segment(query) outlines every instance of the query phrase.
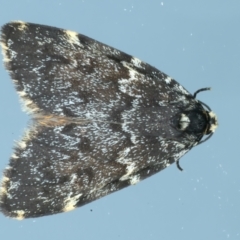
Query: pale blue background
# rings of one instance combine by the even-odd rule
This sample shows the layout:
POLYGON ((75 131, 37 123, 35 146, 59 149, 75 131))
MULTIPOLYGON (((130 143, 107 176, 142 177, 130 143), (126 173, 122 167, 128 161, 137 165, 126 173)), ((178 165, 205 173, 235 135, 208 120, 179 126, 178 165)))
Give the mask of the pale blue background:
MULTIPOLYGON (((174 165, 147 180, 68 213, 35 219, 20 221, 8 219, 0 214, 0 239, 36 240, 49 239, 113 240, 117 239, 132 240, 171 240, 175 239, 186 240, 240 239, 240 152, 240 115, 239 111, 240 107, 240 0, 167 0, 163 1, 153 0, 120 0, 116 1, 106 0, 67 1, 45 0, 0 0, 0 26, 11 20, 21 20, 60 27, 77 31, 131 54, 149 63, 173 77, 191 92, 203 87, 212 87, 212 91, 199 94, 199 98, 210 106, 218 114, 220 125, 215 135, 207 142, 195 148, 180 161, 185 172, 180 172, 174 165)), ((0 69, 0 132, 1 138, 0 171, 4 169, 12 152, 13 141, 19 140, 30 119, 20 109, 19 101, 7 72, 1 64, 0 69)))

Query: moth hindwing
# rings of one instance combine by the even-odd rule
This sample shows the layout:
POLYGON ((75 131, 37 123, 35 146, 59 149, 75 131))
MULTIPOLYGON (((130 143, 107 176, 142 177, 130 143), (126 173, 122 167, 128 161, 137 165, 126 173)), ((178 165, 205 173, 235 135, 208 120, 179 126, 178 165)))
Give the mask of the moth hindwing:
POLYGON ((21 22, 11 22, 2 27, 1 40, 5 66, 14 82, 17 91, 23 103, 25 110, 32 115, 33 122, 21 140, 16 145, 8 167, 6 168, 2 182, 0 196, 0 208, 5 215, 18 219, 43 216, 68 211, 140 181, 162 170, 179 159, 194 146, 199 143, 204 135, 213 133, 217 125, 216 117, 206 105, 196 99, 196 94, 192 95, 182 86, 164 73, 132 56, 80 34, 70 31, 47 26, 21 22))

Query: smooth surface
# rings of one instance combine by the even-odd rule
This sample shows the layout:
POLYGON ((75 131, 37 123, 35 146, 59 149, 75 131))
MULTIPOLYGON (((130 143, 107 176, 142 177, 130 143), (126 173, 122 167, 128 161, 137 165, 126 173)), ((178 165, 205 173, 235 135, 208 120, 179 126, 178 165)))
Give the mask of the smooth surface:
MULTIPOLYGON (((228 1, 192 1, 188 0, 178 1, 127 1, 94 0, 84 1, 25 1, 1 1, 0 26, 11 20, 19 20, 55 26, 76 31, 103 42, 137 57, 154 66, 173 77, 191 92, 203 87, 212 87, 212 91, 200 93, 197 97, 210 106, 218 116, 220 125, 215 134, 209 141, 195 148, 179 161, 184 170, 180 172, 175 165, 136 185, 101 199, 69 213, 21 221, 12 220, 0 215, 0 223, 1 239, 35 240, 42 239, 102 239, 106 240, 119 239, 143 240, 148 239, 182 239, 186 240, 219 239, 240 239, 240 185, 239 141, 240 129, 239 125, 240 53, 239 11, 240 2, 236 0, 228 1)), ((15 140, 19 140, 29 121, 29 117, 21 111, 20 104, 12 83, 5 69, 1 65, 0 70, 1 85, 0 90, 0 126, 1 144, 0 167, 1 173, 6 166, 15 140)))

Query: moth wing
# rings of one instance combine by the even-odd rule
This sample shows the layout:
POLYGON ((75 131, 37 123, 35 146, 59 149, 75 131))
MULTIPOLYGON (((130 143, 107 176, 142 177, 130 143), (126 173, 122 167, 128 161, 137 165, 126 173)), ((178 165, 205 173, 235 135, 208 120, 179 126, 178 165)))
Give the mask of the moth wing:
POLYGON ((102 124, 101 127, 91 123, 87 123, 82 125, 71 124, 63 126, 32 128, 18 144, 11 159, 8 167, 5 171, 1 189, 0 202, 1 211, 8 216, 19 219, 42 216, 62 212, 69 211, 127 186, 135 184, 139 181, 163 169, 180 157, 180 152, 170 158, 167 153, 175 149, 174 143, 171 142, 163 148, 159 142, 150 144, 144 146, 140 144, 134 145, 130 143, 128 138, 125 133, 115 132, 109 131, 109 124, 102 124))
POLYGON ((12 22, 2 27, 1 44, 3 49, 5 65, 14 81, 17 91, 22 99, 26 110, 31 113, 35 113, 44 112, 48 114, 85 118, 90 116, 97 117, 101 119, 111 116, 114 109, 130 107, 135 98, 141 98, 145 105, 151 103, 164 104, 176 101, 190 95, 182 86, 165 74, 150 65, 143 62, 138 59, 83 35, 78 34, 74 32, 52 27, 22 22, 12 22))

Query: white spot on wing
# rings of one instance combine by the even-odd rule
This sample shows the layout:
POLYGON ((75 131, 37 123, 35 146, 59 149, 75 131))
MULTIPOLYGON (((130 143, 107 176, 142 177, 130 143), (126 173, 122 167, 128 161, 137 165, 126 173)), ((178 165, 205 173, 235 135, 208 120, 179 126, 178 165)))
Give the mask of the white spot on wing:
POLYGON ((21 210, 16 210, 18 211, 14 211, 12 212, 17 214, 18 215, 14 218, 18 220, 23 220, 24 219, 25 211, 21 210))
POLYGON ((125 62, 121 62, 125 68, 126 67, 129 71, 129 79, 119 79, 118 81, 119 85, 119 89, 120 91, 129 95, 137 98, 141 98, 142 97, 141 93, 141 89, 136 88, 136 82, 141 82, 145 81, 141 78, 141 76, 137 71, 133 69, 125 62))
POLYGON ((130 176, 136 169, 135 163, 133 163, 129 164, 126 168, 126 174, 122 176, 119 180, 122 181, 124 181, 128 179, 131 179, 131 176, 130 176))
POLYGON ((189 92, 185 89, 184 88, 184 87, 178 84, 174 86, 174 89, 180 92, 184 95, 189 95, 189 92))
POLYGON ((24 150, 26 147, 27 146, 25 141, 23 140, 18 142, 17 141, 17 145, 18 145, 20 149, 24 150))
POLYGON ((137 184, 140 180, 140 175, 135 175, 131 177, 130 180, 130 184, 133 185, 137 184))
POLYGON ((168 76, 167 77, 165 80, 165 81, 168 85, 172 80, 172 78, 168 76))
POLYGON ((65 205, 63 209, 64 212, 70 211, 74 209, 75 209, 75 205, 76 205, 79 199, 82 195, 83 194, 79 194, 73 197, 67 197, 64 202, 65 202, 65 205))
POLYGON ((18 28, 20 31, 24 31, 27 27, 27 23, 26 23, 22 21, 15 21, 12 23, 19 23, 20 25, 19 24, 18 28))
POLYGON ((66 33, 68 40, 69 43, 73 45, 74 44, 80 46, 82 46, 78 38, 78 33, 77 33, 73 31, 67 30, 63 31, 66 33))
POLYGON ((12 190, 17 190, 19 188, 20 184, 20 182, 18 181, 12 182, 14 181, 9 181, 8 192, 10 192, 12 190))
POLYGON ((171 164, 170 163, 166 163, 166 167, 169 167, 171 164))
POLYGON ((7 194, 7 190, 6 185, 10 180, 9 178, 4 176, 1 183, 0 194, 0 198, 5 195, 7 194))
POLYGON ((134 56, 131 60, 131 61, 135 67, 139 68, 143 68, 141 64, 142 64, 142 61, 139 59, 135 57, 134 56))
POLYGON ((28 94, 24 91, 18 91, 19 96, 22 97, 26 96, 28 94))
POLYGON ((73 185, 77 179, 77 175, 76 174, 72 174, 71 177, 70 184, 73 185))
POLYGON ((11 60, 11 59, 7 57, 7 52, 8 48, 6 44, 3 42, 0 43, 1 44, 2 52, 4 59, 2 60, 6 63, 10 62, 11 60))
MULTIPOLYGON (((40 110, 36 104, 30 99, 25 96, 27 95, 23 96, 22 97, 19 93, 20 98, 21 96, 20 100, 21 102, 22 110, 30 114, 33 114, 37 112, 40 112, 40 110)), ((17 84, 16 82, 13 83, 17 84)), ((23 91, 22 94, 24 94, 23 91)))
POLYGON ((11 158, 16 159, 18 159, 20 157, 18 156, 14 153, 13 153, 11 157, 11 158))

